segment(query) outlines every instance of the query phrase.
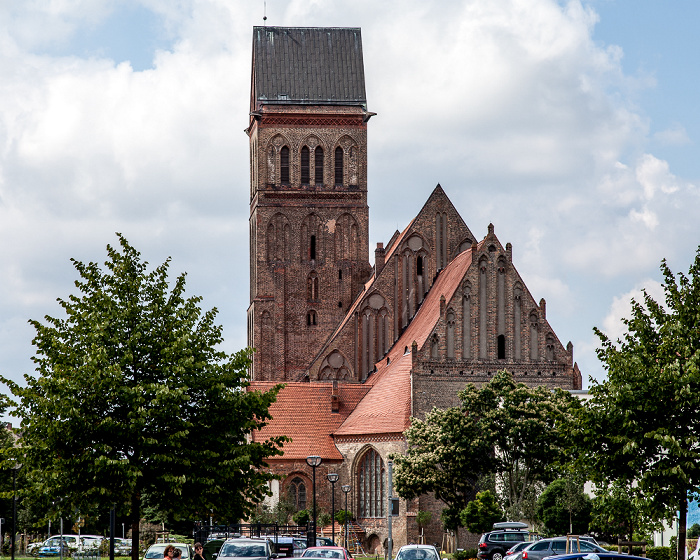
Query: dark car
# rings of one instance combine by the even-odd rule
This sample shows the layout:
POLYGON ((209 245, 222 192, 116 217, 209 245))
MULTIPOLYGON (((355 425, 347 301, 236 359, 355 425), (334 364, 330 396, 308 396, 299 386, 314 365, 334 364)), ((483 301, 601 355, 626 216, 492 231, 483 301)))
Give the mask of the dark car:
POLYGON ((482 534, 478 544, 478 548, 477 557, 481 560, 502 560, 508 550, 518 543, 530 540, 530 534, 525 523, 513 522, 505 522, 503 523, 495 523, 493 531, 482 534))
POLYGON ((567 539, 568 543, 569 553, 575 555, 578 559, 590 553, 609 555, 610 553, 618 560, 620 558, 619 554, 611 552, 603 548, 586 538, 577 538, 558 537, 554 538, 543 539, 535 542, 523 550, 522 555, 522 560, 541 560, 546 557, 555 556, 570 556, 567 553, 567 539))

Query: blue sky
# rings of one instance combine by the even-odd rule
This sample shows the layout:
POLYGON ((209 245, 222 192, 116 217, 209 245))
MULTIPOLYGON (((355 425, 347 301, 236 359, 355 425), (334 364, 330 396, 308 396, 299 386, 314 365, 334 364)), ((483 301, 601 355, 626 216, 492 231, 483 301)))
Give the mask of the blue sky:
MULTIPOLYGON (((564 345, 570 340, 584 377, 604 378, 591 328, 597 325, 614 337, 621 335, 620 318, 643 286, 659 297, 659 262, 666 257, 674 271, 687 271, 700 241, 697 218, 700 201, 698 86, 700 48, 694 26, 699 19, 700 5, 689 0, 672 1, 443 0, 331 1, 267 0, 268 25, 362 27, 369 110, 379 113, 369 122, 370 249, 407 225, 439 182, 479 239, 491 221, 502 243, 513 242, 514 263, 536 300, 547 299, 547 317, 564 345)), ((104 261, 106 244, 116 242, 115 232, 122 232, 154 266, 171 256, 173 273, 187 270, 189 293, 204 296, 204 307, 218 307, 228 350, 244 347, 248 298, 248 167, 247 124, 252 26, 262 24, 263 0, 74 0, 0 4, 0 279, 0 372, 18 380, 32 369, 32 330, 26 321, 60 313, 55 300, 74 292, 75 273, 68 259, 104 261)))

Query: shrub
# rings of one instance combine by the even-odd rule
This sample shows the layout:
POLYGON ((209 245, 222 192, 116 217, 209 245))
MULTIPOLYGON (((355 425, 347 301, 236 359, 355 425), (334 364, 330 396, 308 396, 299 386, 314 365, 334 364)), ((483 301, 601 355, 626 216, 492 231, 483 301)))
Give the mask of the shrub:
POLYGON ((658 547, 647 547, 647 557, 651 560, 673 560, 670 547, 665 547, 662 546, 658 547))
POLYGON ((468 560, 472 559, 477 558, 477 551, 476 547, 471 549, 467 549, 461 550, 456 551, 453 555, 453 560, 468 560))

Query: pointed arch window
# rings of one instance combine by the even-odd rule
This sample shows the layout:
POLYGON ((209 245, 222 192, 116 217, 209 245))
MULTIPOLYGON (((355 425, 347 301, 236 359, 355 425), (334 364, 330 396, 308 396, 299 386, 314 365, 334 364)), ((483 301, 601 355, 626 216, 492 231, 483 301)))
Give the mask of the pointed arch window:
POLYGON ((295 477, 290 484, 288 492, 290 502, 292 503, 296 511, 306 509, 306 489, 305 482, 299 477, 295 477))
POLYGON ((324 156, 323 150, 320 146, 316 146, 314 153, 314 165, 315 169, 314 182, 317 185, 323 185, 324 156))
POLYGON ((315 301, 319 300, 319 281, 318 276, 315 272, 311 272, 307 280, 307 299, 311 301, 315 301))
POLYGON ((287 146, 283 146, 280 152, 280 179, 282 184, 288 185, 290 182, 289 154, 289 149, 287 146))
POLYGON ((344 164, 344 153, 342 147, 338 146, 335 151, 335 185, 339 186, 343 186, 344 164))
POLYGON ((317 315, 315 311, 314 310, 310 310, 307 314, 307 326, 316 326, 317 324, 317 315))
POLYGON ((301 152, 301 183, 305 185, 310 184, 310 151, 307 146, 303 146, 301 152))
POLYGON ((365 518, 372 517, 385 517, 386 476, 384 463, 378 452, 371 448, 362 458, 358 473, 358 478, 359 502, 360 516, 365 518))

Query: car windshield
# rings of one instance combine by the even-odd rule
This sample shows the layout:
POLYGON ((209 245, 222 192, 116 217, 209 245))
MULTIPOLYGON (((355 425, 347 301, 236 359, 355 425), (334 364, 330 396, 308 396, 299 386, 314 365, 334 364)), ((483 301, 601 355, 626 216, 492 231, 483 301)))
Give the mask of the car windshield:
POLYGON ((395 560, 439 560, 435 552, 429 549, 413 548, 401 549, 395 560))
POLYGON ((266 548, 264 544, 252 543, 225 543, 222 547, 218 557, 221 558, 226 557, 250 558, 255 557, 262 557, 266 556, 266 548))
POLYGON ((340 550, 318 549, 308 549, 304 552, 303 557, 321 558, 338 559, 343 558, 343 554, 340 550))

